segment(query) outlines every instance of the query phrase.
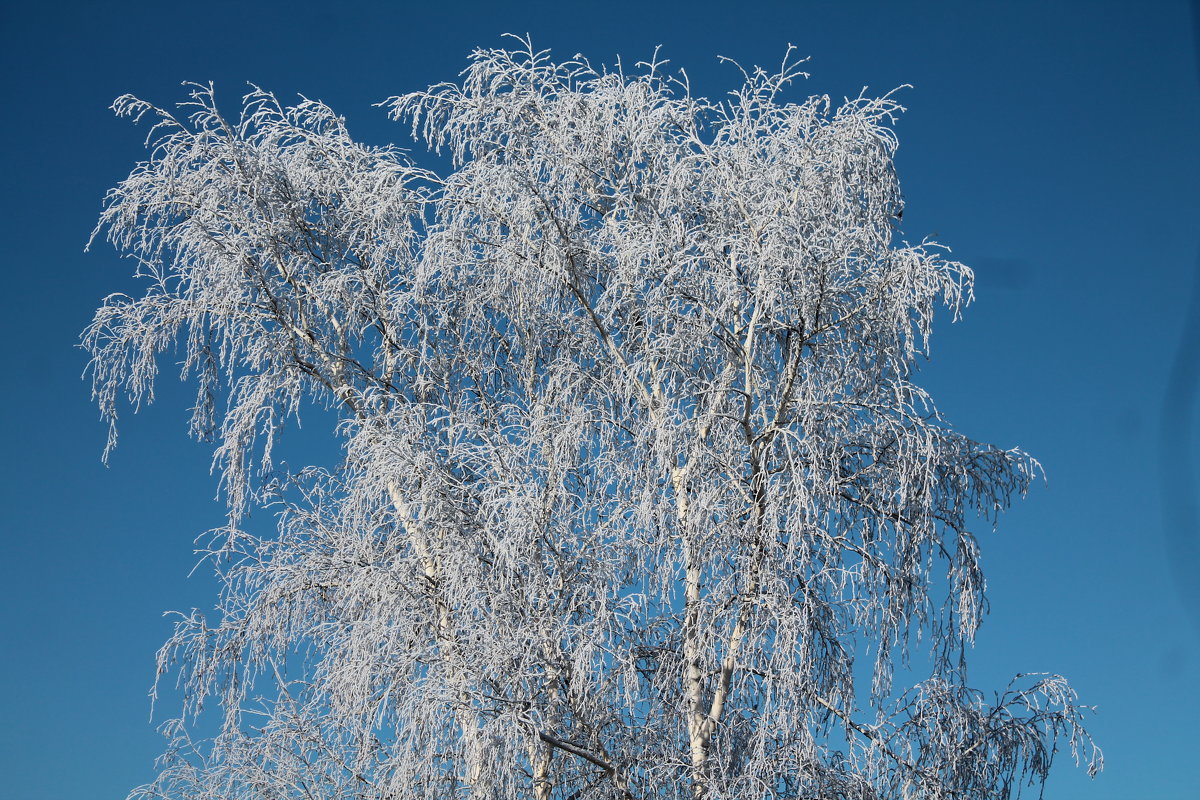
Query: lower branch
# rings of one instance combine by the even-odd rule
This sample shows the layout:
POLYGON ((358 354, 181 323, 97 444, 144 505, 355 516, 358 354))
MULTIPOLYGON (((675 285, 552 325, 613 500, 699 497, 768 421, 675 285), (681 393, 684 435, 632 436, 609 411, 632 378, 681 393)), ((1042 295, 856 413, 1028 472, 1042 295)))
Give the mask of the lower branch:
POLYGON ((556 737, 549 733, 539 730, 537 735, 541 741, 551 746, 589 762, 603 770, 628 800, 633 800, 627 781, 616 766, 603 758, 579 746, 556 737))

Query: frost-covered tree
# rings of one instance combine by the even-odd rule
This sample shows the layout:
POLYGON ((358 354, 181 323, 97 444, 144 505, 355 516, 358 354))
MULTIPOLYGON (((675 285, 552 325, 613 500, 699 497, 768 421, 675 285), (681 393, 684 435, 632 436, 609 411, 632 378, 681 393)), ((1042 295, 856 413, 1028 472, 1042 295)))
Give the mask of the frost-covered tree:
POLYGON ((528 47, 475 51, 461 81, 389 99, 390 114, 451 165, 440 173, 416 166, 402 151, 356 144, 339 116, 317 101, 288 106, 255 89, 235 118, 219 113, 211 87, 195 85, 179 113, 126 96, 113 105, 118 115, 153 119, 148 158, 109 194, 97 231, 139 263, 146 294, 108 297, 85 334, 99 407, 114 422, 119 404, 150 399, 160 355, 176 346, 198 390, 190 432, 211 442, 231 513, 208 549, 224 586, 214 619, 184 614, 159 657, 159 676, 176 676, 185 697, 158 780, 133 794, 145 798, 488 798, 507 799, 1002 798, 1044 779, 1059 747, 1099 768, 1073 693, 1059 676, 1019 677, 992 701, 966 685, 965 657, 986 607, 978 547, 968 527, 996 517, 1039 469, 1025 453, 982 445, 950 429, 912 378, 939 302, 956 314, 970 300, 972 273, 933 244, 901 240, 893 97, 784 101, 797 66, 743 72, 744 84, 721 103, 692 96, 686 76, 649 62, 635 71, 595 68, 580 56, 559 64, 528 47), (345 459, 335 468, 289 471, 271 459, 284 425, 310 408, 335 410, 345 459), (278 533, 254 536, 244 518, 252 507, 278 514, 278 533), (200 741, 195 719, 213 704, 220 719, 200 741))

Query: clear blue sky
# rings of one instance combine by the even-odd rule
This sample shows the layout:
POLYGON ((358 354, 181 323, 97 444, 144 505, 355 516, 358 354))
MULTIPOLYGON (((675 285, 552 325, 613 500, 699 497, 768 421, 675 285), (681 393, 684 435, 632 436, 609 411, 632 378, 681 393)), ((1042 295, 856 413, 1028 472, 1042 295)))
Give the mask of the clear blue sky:
POLYGON ((139 160, 144 131, 112 117, 106 106, 125 91, 164 105, 182 98, 181 80, 214 81, 232 108, 248 80, 286 97, 300 92, 338 108, 360 139, 403 142, 404 132, 371 103, 457 75, 471 47, 498 45, 502 32, 528 33, 562 57, 581 52, 597 62, 646 58, 656 45, 707 94, 731 89, 737 76, 715 56, 775 65, 790 42, 812 58, 799 93, 857 94, 864 84, 881 93, 906 82, 898 165, 907 200, 905 231, 914 240, 933 233, 978 271, 977 302, 962 322, 937 328, 924 380, 952 422, 967 434, 1005 446, 1020 445, 1042 460, 1050 479, 982 540, 993 608, 973 660, 972 683, 998 689, 1014 671, 1060 671, 1099 712, 1091 727, 1107 754, 1108 770, 1093 783, 1063 762, 1046 795, 1053 800, 1200 797, 1194 752, 1200 708, 1200 574, 1196 530, 1171 526, 1195 506, 1197 440, 1182 423, 1199 412, 1194 396, 1167 402, 1172 363, 1184 343, 1194 377, 1200 343, 1184 335, 1200 240, 1200 100, 1191 11, 1185 2, 686 2, 364 3, 201 2, 25 3, 7 1, 0 12, 2 74, 4 343, 0 585, 0 795, 17 800, 117 799, 150 776, 161 741, 148 721, 154 652, 169 632, 163 610, 211 606, 214 588, 202 573, 190 579, 192 538, 223 520, 205 448, 185 437, 186 396, 167 376, 157 404, 124 424, 123 441, 107 469, 99 461, 105 432, 80 377, 86 360, 73 344, 102 295, 132 288, 131 266, 104 247, 82 253, 105 191, 139 160))

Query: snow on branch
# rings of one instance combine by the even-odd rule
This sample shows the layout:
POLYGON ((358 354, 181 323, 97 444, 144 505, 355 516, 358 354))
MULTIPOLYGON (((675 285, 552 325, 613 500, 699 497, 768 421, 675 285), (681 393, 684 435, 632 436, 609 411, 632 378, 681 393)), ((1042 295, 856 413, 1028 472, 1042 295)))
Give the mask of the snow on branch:
POLYGON ((417 165, 399 150, 359 145, 332 109, 305 98, 290 106, 253 87, 233 117, 220 110, 212 86, 194 84, 177 110, 122 96, 113 110, 149 124, 148 155, 108 196, 96 232, 137 263, 145 295, 108 297, 85 333, 95 397, 113 432, 120 407, 152 401, 160 358, 173 351, 197 389, 189 430, 212 444, 231 523, 208 550, 225 586, 213 619, 186 614, 160 655, 160 676, 177 675, 185 700, 157 781, 133 793, 144 798, 624 798, 1007 798, 1024 783, 1044 781, 1060 741, 1097 770, 1102 762, 1081 724, 1085 709, 1057 676, 1009 690, 989 706, 960 676, 987 604, 975 524, 992 522, 1041 470, 1025 452, 980 444, 953 430, 914 379, 939 304, 957 315, 972 300, 972 272, 935 243, 904 241, 893 122, 902 109, 892 94, 834 104, 825 96, 790 99, 801 63, 789 52, 779 70, 741 69, 744 83, 718 103, 700 97, 656 55, 633 72, 594 66, 580 55, 559 63, 524 39, 516 49, 477 49, 460 79, 384 103, 412 137, 453 158, 444 175, 417 165), (290 472, 277 466, 290 419, 333 413, 345 459, 335 467, 290 472), (252 506, 278 514, 278 534, 259 538, 238 528, 252 506), (216 705, 222 724, 209 740, 192 740, 206 705, 216 705), (907 690, 893 688, 920 668, 930 673, 907 690))

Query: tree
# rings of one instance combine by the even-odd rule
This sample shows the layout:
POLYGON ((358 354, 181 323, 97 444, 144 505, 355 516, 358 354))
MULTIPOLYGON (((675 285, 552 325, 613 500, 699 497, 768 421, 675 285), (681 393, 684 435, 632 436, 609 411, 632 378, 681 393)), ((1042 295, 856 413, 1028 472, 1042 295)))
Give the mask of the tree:
POLYGON ((992 703, 966 685, 965 657, 986 607, 978 546, 968 526, 994 517, 1031 484, 1039 465, 1023 452, 981 445, 950 429, 912 378, 939 300, 956 314, 971 298, 972 273, 933 244, 900 241, 902 201, 893 167, 895 99, 860 96, 835 108, 827 96, 784 102, 798 62, 751 72, 724 103, 692 96, 685 73, 669 74, 657 58, 634 73, 592 67, 581 55, 559 64, 528 46, 475 51, 461 81, 389 99, 390 113, 453 165, 442 175, 415 165, 402 151, 358 145, 329 107, 306 99, 291 107, 254 88, 235 119, 219 113, 211 86, 194 85, 180 115, 126 95, 113 104, 118 115, 153 119, 148 158, 109 194, 97 231, 137 261, 149 287, 143 297, 110 296, 85 334, 99 407, 114 426, 119 402, 150 399, 160 354, 181 341, 183 373, 198 385, 190 432, 213 443, 230 517, 207 550, 224 583, 215 621, 184 614, 159 656, 159 676, 177 671, 185 700, 157 781, 133 793, 146 798, 844 798, 1000 798, 1045 778, 1060 744, 1100 768, 1070 687, 1058 676, 1021 676, 992 703), (337 468, 290 471, 271 458, 285 423, 313 406, 336 410, 345 459, 337 468), (197 714, 217 702, 220 727, 207 741, 191 740, 197 714), (278 514, 278 532, 256 536, 244 522, 256 506, 278 514), (894 689, 895 663, 930 669, 928 679, 894 689))

